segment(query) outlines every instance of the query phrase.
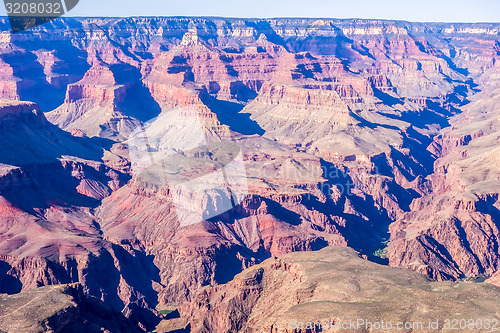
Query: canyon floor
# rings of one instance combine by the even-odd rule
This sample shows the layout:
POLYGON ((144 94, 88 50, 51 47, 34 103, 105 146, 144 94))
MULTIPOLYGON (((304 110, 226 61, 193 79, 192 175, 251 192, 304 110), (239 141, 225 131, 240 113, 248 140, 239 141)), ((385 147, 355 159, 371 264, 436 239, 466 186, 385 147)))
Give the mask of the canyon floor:
POLYGON ((61 18, 27 31, 10 34, 6 18, 0 18, 0 328, 9 332, 57 331, 162 332, 320 332, 287 326, 292 319, 302 322, 330 319, 337 322, 360 316, 375 320, 413 321, 461 318, 499 320, 497 295, 500 291, 500 103, 500 24, 415 23, 398 21, 316 19, 136 18, 61 18))

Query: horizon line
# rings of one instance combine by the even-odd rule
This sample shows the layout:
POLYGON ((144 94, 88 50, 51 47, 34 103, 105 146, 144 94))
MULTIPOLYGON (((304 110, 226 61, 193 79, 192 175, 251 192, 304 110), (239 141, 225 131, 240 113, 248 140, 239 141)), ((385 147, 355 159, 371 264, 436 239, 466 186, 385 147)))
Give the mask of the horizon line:
MULTIPOLYGON (((158 18, 156 19, 166 18, 177 19, 175 18, 197 19, 218 19, 251 20, 281 20, 285 19, 320 20, 333 20, 346 21, 350 20, 359 21, 374 21, 399 22, 412 23, 435 24, 496 24, 500 25, 500 21, 496 22, 490 21, 414 21, 402 19, 376 18, 361 18, 351 17, 347 18, 329 17, 302 17, 298 16, 260 17, 248 17, 226 16, 213 16, 209 15, 205 16, 195 15, 174 15, 170 16, 152 15, 126 16, 80 16, 64 15, 56 18, 55 20, 60 19, 120 19, 143 18, 158 18)), ((0 15, 0 18, 4 18, 9 19, 9 15, 0 15)))

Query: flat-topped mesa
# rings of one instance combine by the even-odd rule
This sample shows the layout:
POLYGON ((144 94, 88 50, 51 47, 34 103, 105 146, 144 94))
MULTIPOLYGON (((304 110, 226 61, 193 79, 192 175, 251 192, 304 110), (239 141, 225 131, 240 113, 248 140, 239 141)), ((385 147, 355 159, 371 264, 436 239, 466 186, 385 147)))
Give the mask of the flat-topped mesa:
MULTIPOLYGON (((278 84, 270 84, 264 84, 258 96, 255 100, 255 103, 260 103, 272 106, 280 106, 284 108, 307 111, 316 110, 335 110, 339 117, 337 119, 339 124, 348 118, 341 117, 349 114, 346 104, 342 99, 342 95, 346 97, 354 96, 359 99, 359 95, 351 88, 340 85, 304 85, 303 87, 278 84)), ((290 114, 290 119, 299 116, 290 114)))
POLYGON ((43 127, 49 124, 43 113, 37 104, 30 102, 7 100, 0 99, 0 128, 2 131, 9 130, 9 131, 14 130, 21 124, 36 128, 43 127))
POLYGON ((88 99, 100 106, 122 102, 125 97, 125 86, 117 84, 114 74, 108 66, 97 64, 89 69, 81 80, 68 86, 64 103, 73 103, 83 99, 88 99))
POLYGON ((164 109, 197 105, 202 104, 202 100, 200 98, 200 89, 193 89, 182 87, 172 84, 155 82, 147 79, 144 82, 146 87, 148 88, 155 101, 164 109))
POLYGON ((168 112, 176 109, 182 113, 178 114, 183 117, 196 117, 204 128, 215 134, 216 133, 221 137, 230 137, 229 126, 221 124, 216 114, 207 105, 213 102, 214 98, 210 95, 204 86, 192 87, 184 87, 165 82, 159 82, 146 78, 144 82, 145 86, 149 89, 151 96, 160 107, 163 112, 168 112))

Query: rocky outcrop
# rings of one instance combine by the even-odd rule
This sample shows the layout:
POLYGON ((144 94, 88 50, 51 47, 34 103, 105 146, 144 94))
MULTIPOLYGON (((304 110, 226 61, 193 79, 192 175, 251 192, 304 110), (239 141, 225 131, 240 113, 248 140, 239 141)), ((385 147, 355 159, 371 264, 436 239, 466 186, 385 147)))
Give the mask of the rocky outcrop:
POLYGON ((0 323, 4 332, 56 332, 75 331, 100 332, 104 330, 115 332, 140 332, 137 328, 119 313, 108 310, 103 304, 84 295, 83 289, 80 284, 51 286, 38 288, 15 295, 0 295, 0 323))
POLYGON ((48 123, 40 109, 35 103, 25 102, 18 102, 6 99, 1 100, 0 109, 1 107, 0 117, 3 131, 13 130, 20 127, 21 125, 25 125, 37 127, 46 127, 48 123))
POLYGON ((485 281, 500 287, 500 273, 498 272, 495 273, 495 274, 485 281))
POLYGON ((88 136, 98 136, 116 139, 124 139, 143 122, 157 115, 157 107, 144 86, 135 75, 139 70, 130 65, 95 63, 85 74, 81 81, 68 85, 64 102, 61 106, 46 115, 49 120, 64 129, 81 131, 88 136))

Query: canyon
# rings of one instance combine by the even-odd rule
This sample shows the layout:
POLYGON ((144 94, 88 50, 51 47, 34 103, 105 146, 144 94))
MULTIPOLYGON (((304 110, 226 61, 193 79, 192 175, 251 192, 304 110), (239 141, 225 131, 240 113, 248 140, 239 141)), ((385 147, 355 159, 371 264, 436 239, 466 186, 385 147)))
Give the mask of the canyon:
MULTIPOLYGON (((179 308, 180 318, 165 320, 159 325, 159 331, 173 331, 186 329, 197 332, 312 332, 330 331, 339 332, 362 332, 377 331, 377 322, 386 332, 396 328, 399 323, 404 331, 446 331, 445 322, 429 328, 429 321, 434 322, 440 318, 461 318, 460 314, 466 314, 472 318, 483 316, 493 318, 498 315, 498 288, 484 283, 459 283, 430 281, 423 275, 414 272, 383 266, 364 260, 354 250, 343 247, 328 247, 319 251, 290 253, 278 258, 269 259, 240 273, 228 284, 217 286, 207 286, 201 289, 191 302, 185 303, 179 308)), ((460 333, 472 330, 464 327, 455 329, 460 333)))
MULTIPOLYGON (((52 293, 67 315, 53 319, 40 318, 29 326, 60 319, 60 328, 85 326, 88 331, 175 331, 189 326, 192 332, 288 332, 283 325, 294 308, 309 321, 324 318, 309 312, 309 302, 338 302, 321 296, 322 284, 335 288, 335 279, 343 293, 367 281, 356 301, 380 291, 368 272, 355 283, 345 279, 356 268, 383 271, 384 282, 395 292, 420 294, 422 304, 431 304, 436 297, 428 288, 447 289, 442 315, 466 292, 497 293, 500 264, 500 154, 500 87, 500 24, 455 24, 368 20, 304 19, 140 18, 60 18, 25 32, 9 33, 7 20, 0 17, 0 281, 1 304, 18 295, 37 298, 36 293, 52 293), (89 321, 89 302, 117 319, 123 327, 99 318, 89 321), (325 275, 317 276, 300 260, 326 260, 325 275), (317 289, 303 285, 302 274, 318 281, 317 289), (268 302, 275 304, 272 315, 262 315, 268 302), (291 285, 289 290, 282 290, 275 284, 282 279, 291 285), (349 264, 338 271, 331 267, 348 259, 349 264), (415 291, 397 280, 415 281, 415 291), (174 309, 180 318, 168 318, 168 309, 174 309), (199 326, 201 315, 209 318, 199 326)), ((401 316, 421 318, 425 315, 409 307, 401 316)), ((369 309, 353 306, 349 313, 369 314, 369 309)))

